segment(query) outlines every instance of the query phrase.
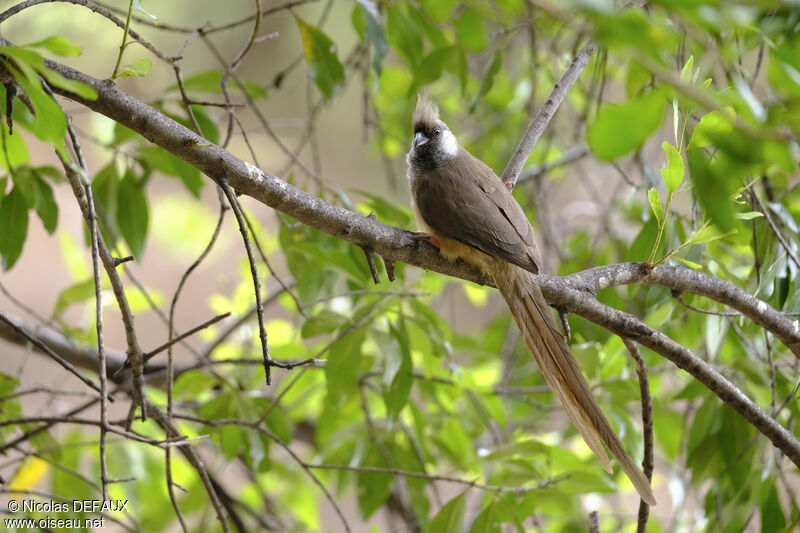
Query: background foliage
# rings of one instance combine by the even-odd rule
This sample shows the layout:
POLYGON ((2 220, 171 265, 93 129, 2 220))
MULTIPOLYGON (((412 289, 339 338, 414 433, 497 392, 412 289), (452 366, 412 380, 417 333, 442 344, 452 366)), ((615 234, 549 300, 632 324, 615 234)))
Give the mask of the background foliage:
MULTIPOLYGON (((257 3, 265 18, 248 42, 252 19, 236 23, 231 31, 212 31, 237 18, 209 9, 203 32, 184 25, 179 10, 204 8, 116 2, 122 21, 132 7, 131 26, 170 58, 186 54, 187 65, 168 61, 130 39, 118 61, 118 45, 90 51, 93 39, 123 41, 119 29, 94 29, 85 6, 60 6, 77 18, 36 25, 47 7, 29 8, 3 22, 2 33, 16 45, 0 48, 0 68, 16 78, 29 99, 15 99, 10 122, 1 127, 0 250, 3 271, 12 272, 37 232, 57 233, 66 277, 44 321, 82 348, 95 347, 94 290, 87 243, 62 230, 65 204, 75 204, 47 146, 66 156, 67 118, 41 82, 91 98, 93 91, 44 67, 48 56, 108 78, 208 139, 335 204, 375 215, 383 223, 414 229, 402 178, 415 94, 422 86, 432 91, 459 142, 500 174, 531 117, 582 45, 591 38, 601 45, 529 160, 514 194, 535 221, 548 265, 562 275, 621 260, 679 264, 728 280, 785 313, 800 312, 797 248, 800 105, 800 13, 791 2, 550 2, 509 0, 257 3), (301 125, 285 135, 270 117, 289 97, 301 125), (348 134, 367 140, 355 153, 333 154, 348 134), (34 26, 43 38, 30 44, 25 33, 34 26), (347 177, 337 159, 355 160, 347 177), (89 52, 103 67, 83 61, 89 52), (339 118, 326 127, 326 112, 339 118)), ((324 359, 325 363, 275 371, 275 384, 265 387, 250 274, 241 246, 224 261, 229 281, 203 288, 200 310, 183 330, 214 314, 233 313, 177 353, 173 419, 183 436, 209 438, 196 443, 237 527, 290 531, 345 530, 330 501, 339 502, 353 531, 576 531, 588 528, 588 512, 597 509, 604 532, 636 528, 636 501, 624 475, 607 476, 560 412, 511 321, 487 288, 396 264, 396 282, 374 285, 362 249, 257 206, 245 204, 268 263, 259 263, 268 304, 266 328, 272 357, 279 360, 324 359)), ((649 524, 650 531, 790 531, 798 522, 796 470, 739 415, 658 355, 644 349, 653 400, 657 499, 649 524)), ((189 266, 212 236, 217 197, 200 171, 125 127, 78 118, 103 237, 118 256, 133 255, 140 269, 157 269, 164 259, 189 266), (159 258, 158 246, 180 252, 159 258)), ((600 301, 632 313, 703 357, 794 433, 798 360, 761 328, 712 301, 645 286, 604 289, 600 301)), ((4 493, 73 500, 100 497, 97 428, 60 424, 15 444, 0 463, 4 493)), ((641 456, 641 405, 634 366, 621 339, 589 321, 571 317, 572 347, 603 408, 634 455, 641 456)), ((178 522, 166 486, 164 448, 116 437, 106 444, 110 476, 135 480, 109 485, 109 496, 132 501, 119 527, 136 531, 174 531, 178 522)), ((0 438, 7 443, 36 427, 34 416, 62 390, 32 391, 37 381, 8 365, 0 375, 0 422, 0 438)), ((179 506, 191 531, 218 530, 201 479, 183 455, 171 459, 179 506)), ((170 295, 127 280, 126 291, 136 315, 167 311, 170 295)), ((163 440, 164 434, 152 419, 131 426, 137 434, 163 440)), ((144 389, 152 403, 166 405, 163 385, 144 389)), ((8 286, 1 310, 15 312, 8 286)), ((109 296, 106 321, 119 320, 109 296)), ((164 342, 163 325, 147 345, 164 342)))

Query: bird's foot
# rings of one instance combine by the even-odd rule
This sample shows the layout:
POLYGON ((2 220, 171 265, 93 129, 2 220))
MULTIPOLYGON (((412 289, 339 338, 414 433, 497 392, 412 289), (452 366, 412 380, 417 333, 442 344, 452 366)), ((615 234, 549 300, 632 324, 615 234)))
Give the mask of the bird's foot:
POLYGON ((439 242, 435 238, 429 234, 424 232, 412 232, 412 238, 416 241, 425 241, 436 247, 438 249, 441 247, 439 242))

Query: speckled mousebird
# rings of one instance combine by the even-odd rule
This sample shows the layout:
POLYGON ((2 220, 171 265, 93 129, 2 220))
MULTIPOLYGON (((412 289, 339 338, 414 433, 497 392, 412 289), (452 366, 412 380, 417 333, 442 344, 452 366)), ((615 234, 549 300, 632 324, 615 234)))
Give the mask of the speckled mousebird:
POLYGON ((437 241, 441 254, 449 260, 461 259, 477 267, 492 280, 504 298, 541 372, 571 420, 606 470, 612 472, 610 462, 603 445, 607 447, 630 479, 643 500, 652 506, 656 504, 649 481, 627 452, 600 408, 562 334, 534 276, 542 270, 541 257, 534 239, 533 229, 525 214, 508 189, 487 165, 460 146, 447 125, 439 119, 438 108, 426 93, 420 93, 413 117, 414 136, 411 151, 407 154, 408 176, 413 210, 420 228, 437 241))

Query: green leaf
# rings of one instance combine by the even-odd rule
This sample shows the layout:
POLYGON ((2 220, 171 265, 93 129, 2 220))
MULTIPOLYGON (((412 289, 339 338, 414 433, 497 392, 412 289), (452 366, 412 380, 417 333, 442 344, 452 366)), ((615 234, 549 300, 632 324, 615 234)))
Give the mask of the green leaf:
POLYGON ((707 159, 702 149, 687 149, 687 158, 692 180, 695 186, 695 192, 699 202, 713 223, 717 225, 722 231, 730 231, 735 225, 733 202, 730 197, 736 186, 735 180, 736 176, 719 175, 719 172, 715 172, 719 167, 714 167, 707 159))
POLYGON ((496 75, 501 69, 503 60, 502 53, 502 48, 499 46, 494 55, 492 62, 489 67, 486 74, 483 78, 477 92, 471 101, 469 107, 470 113, 472 113, 485 94, 490 91, 494 83, 494 79, 496 75))
POLYGON ((417 65, 420 61, 423 55, 423 35, 421 30, 417 24, 406 12, 405 7, 394 3, 384 4, 387 16, 386 29, 388 41, 390 42, 395 52, 414 70, 417 65))
POLYGON ((199 170, 195 167, 168 152, 162 148, 157 146, 147 146, 139 149, 138 153, 140 158, 149 163, 157 170, 165 174, 177 177, 181 179, 189 190, 194 196, 199 198, 201 190, 205 183, 199 170))
POLYGON ((362 519, 365 520, 372 516, 379 507, 384 504, 391 493, 391 488, 393 476, 381 473, 359 473, 357 481, 357 490, 359 510, 362 519))
MULTIPOLYGON (((223 72, 216 70, 197 72, 184 80, 184 89, 188 92, 194 92, 216 94, 221 94, 221 84, 223 77, 223 72)), ((242 84, 246 93, 254 100, 267 97, 267 91, 260 85, 251 81, 242 80, 242 84)), ((227 85, 229 89, 240 90, 239 84, 230 78, 227 85)), ((173 84, 166 90, 171 92, 179 90, 178 84, 173 84)))
POLYGON ((656 240, 658 231, 658 226, 656 218, 650 218, 642 227, 639 233, 629 247, 625 257, 627 261, 643 261, 647 259, 656 240))
POLYGON ((58 72, 44 67, 40 72, 45 78, 50 85, 68 91, 85 100, 91 101, 96 100, 98 96, 96 90, 91 86, 85 83, 79 81, 66 78, 58 72))
POLYGON ((311 76, 320 90, 328 100, 336 97, 344 81, 344 70, 336 54, 333 41, 319 29, 307 23, 295 15, 296 22, 302 38, 304 54, 311 67, 311 76))
POLYGON ((94 278, 89 278, 84 281, 76 283, 61 291, 58 296, 52 312, 54 317, 58 317, 72 304, 85 302, 95 297, 95 293, 94 278))
POLYGON ((454 7, 458 4, 458 0, 421 0, 421 3, 425 11, 431 18, 435 22, 443 22, 447 20, 454 7))
POLYGON ((398 325, 390 324, 390 335, 379 331, 372 331, 384 353, 386 360, 382 381, 384 388, 383 398, 386 405, 388 418, 394 419, 408 402, 412 384, 412 362, 408 336, 404 321, 401 320, 398 325))
POLYGON ((329 401, 334 405, 341 405, 346 399, 357 391, 360 374, 360 369, 362 354, 362 345, 365 335, 362 329, 349 333, 333 345, 329 353, 328 362, 325 367, 325 373, 327 381, 329 401))
POLYGON ((675 257, 675 258, 683 263, 687 266, 695 270, 700 270, 704 267, 703 266, 699 264, 684 258, 679 257, 675 257))
POLYGON ((774 478, 769 477, 763 481, 760 492, 761 529, 762 533, 770 533, 783 531, 786 526, 785 518, 781 506, 774 478))
POLYGON ((438 49, 425 56, 415 70, 415 74, 414 81, 409 89, 409 95, 413 96, 419 88, 440 78, 445 67, 452 61, 452 57, 455 51, 455 47, 449 47, 438 49))
POLYGON ((504 12, 508 14, 517 16, 522 14, 525 10, 525 0, 497 0, 497 4, 500 9, 504 12))
POLYGON ((702 148, 713 144, 713 140, 722 135, 732 132, 734 128, 734 123, 736 116, 732 107, 727 107, 722 109, 714 111, 704 115, 693 131, 691 138, 687 148, 702 148))
POLYGON ((654 188, 650 188, 648 192, 648 199, 652 210, 654 214, 657 221, 661 223, 662 217, 662 205, 660 197, 658 190, 654 188))
POLYGON ((98 221, 101 232, 104 238, 108 244, 114 245, 119 235, 119 229, 117 225, 117 203, 119 183, 121 178, 118 173, 114 159, 109 164, 99 171, 92 181, 91 185, 96 209, 98 213, 98 221))
POLYGON ((137 179, 133 172, 129 170, 125 174, 119 184, 117 207, 117 223, 125 240, 135 257, 140 257, 142 254, 149 224, 149 209, 142 181, 137 179))
POLYGON ((23 77, 40 88, 41 84, 36 74, 43 76, 50 85, 69 91, 86 100, 94 100, 98 97, 96 91, 90 86, 82 82, 66 78, 60 73, 50 69, 45 65, 44 58, 35 51, 27 48, 10 47, 0 47, 2 54, 13 58, 16 67, 8 68, 20 81, 27 92, 27 88, 19 77, 23 77), (22 76, 17 75, 18 68, 22 76))
POLYGON ((357 4, 353 14, 360 13, 364 23, 362 40, 364 36, 369 40, 373 48, 373 54, 372 67, 379 76, 382 71, 382 62, 389 49, 389 45, 386 37, 384 31, 382 18, 377 6, 372 0, 357 0, 357 4))
POLYGON ((587 139, 591 150, 600 159, 612 161, 628 152, 641 146, 650 135, 657 130, 664 118, 664 97, 660 91, 656 90, 641 97, 631 100, 624 104, 608 104, 599 111, 596 121, 588 128, 587 139))
POLYGON ((219 133, 216 122, 214 120, 205 110, 204 106, 192 105, 191 108, 200 128, 202 136, 208 140, 215 144, 219 142, 219 133))
POLYGON ((18 187, 14 187, 11 191, 0 203, 0 258, 2 258, 2 267, 4 271, 10 270, 19 258, 27 234, 28 224, 28 207, 22 193, 18 187))
POLYGON ((570 494, 605 493, 613 493, 618 491, 618 487, 614 483, 612 478, 598 470, 593 471, 580 471, 570 472, 568 476, 564 480, 559 482, 559 488, 570 494))
POLYGON ((661 170, 662 176, 669 192, 674 192, 680 186, 685 172, 684 163, 680 153, 677 148, 665 141, 662 145, 667 158, 667 167, 661 170))
POLYGON ((697 231, 687 240, 687 244, 701 244, 718 240, 732 234, 736 233, 736 230, 725 232, 720 231, 715 225, 708 225, 703 227, 702 227, 697 231))
POLYGON ((13 64, 0 58, 0 64, 4 65, 14 76, 23 88, 28 96, 34 109, 33 120, 27 127, 41 140, 52 145, 63 152, 64 148, 64 140, 67 129, 66 117, 56 102, 44 90, 38 72, 49 71, 43 67, 43 60, 40 55, 30 50, 13 47, 0 47, 0 53, 10 55, 14 60, 13 64))
POLYGON ((52 53, 61 56, 79 56, 82 52, 82 47, 78 45, 72 44, 69 40, 62 36, 52 36, 45 39, 25 45, 25 47, 32 48, 38 47, 46 49, 52 53))
POLYGON ((152 62, 146 58, 138 58, 131 63, 125 66, 122 71, 117 76, 129 79, 133 77, 146 77, 150 73, 152 66, 152 62))
POLYGON ((433 519, 430 524, 428 531, 439 533, 462 533, 466 507, 466 491, 446 503, 433 519))
POLYGON ((55 201, 51 186, 39 176, 35 169, 32 171, 35 197, 34 206, 37 214, 41 220, 45 229, 49 234, 53 234, 57 226, 58 218, 58 206, 55 201))
POLYGON ((302 338, 311 338, 323 334, 329 334, 348 322, 348 317, 328 309, 323 309, 304 323, 301 332, 302 338))
POLYGON ((682 68, 680 75, 680 80, 688 84, 692 82, 693 56, 694 55, 690 55, 690 56, 682 68))
POLYGON ((439 431, 435 438, 436 442, 442 451, 447 455, 453 463, 463 468, 469 468, 475 459, 475 455, 473 442, 459 419, 454 417, 450 417, 439 427, 439 431))
POLYGON ((497 497, 496 494, 491 502, 485 507, 475 519, 470 530, 470 533, 499 533, 501 532, 498 509, 496 505, 497 497))
POLYGON ((755 211, 749 211, 751 212, 737 213, 735 214, 735 218, 741 220, 751 220, 756 218, 763 217, 763 213, 755 211))
POLYGON ((83 280, 87 278, 91 275, 90 268, 87 264, 85 253, 85 248, 79 245, 66 230, 62 229, 58 234, 59 243, 61 250, 63 263, 69 273, 72 280, 83 280))
POLYGON ((483 18, 474 9, 467 7, 463 12, 461 16, 456 23, 456 28, 460 39, 466 49, 473 52, 479 52, 483 50, 488 46, 489 42, 485 28, 483 18))
MULTIPOLYGON (((0 169, 7 171, 9 170, 8 166, 14 168, 29 163, 30 159, 25 141, 21 135, 11 135, 3 119, 1 127, 4 131, 4 135, 0 136, 0 141, 2 144, 2 152, 0 152, 0 169), (8 158, 6 158, 5 154, 8 154, 8 158)), ((5 102, 5 91, 0 83, 0 102, 5 102)), ((17 110, 23 105, 15 107, 15 116, 17 110)), ((0 193, 4 190, 0 186, 0 193)), ((14 120, 18 123, 20 121, 14 120)))
POLYGON ((34 169, 34 171, 38 176, 47 178, 55 184, 59 184, 66 183, 67 181, 63 171, 60 171, 54 167, 50 166, 39 166, 34 169))
POLYGON ((27 207, 29 209, 33 207, 35 203, 34 179, 30 167, 26 165, 27 166, 19 167, 12 177, 12 181, 15 187, 18 188, 24 199, 27 207))

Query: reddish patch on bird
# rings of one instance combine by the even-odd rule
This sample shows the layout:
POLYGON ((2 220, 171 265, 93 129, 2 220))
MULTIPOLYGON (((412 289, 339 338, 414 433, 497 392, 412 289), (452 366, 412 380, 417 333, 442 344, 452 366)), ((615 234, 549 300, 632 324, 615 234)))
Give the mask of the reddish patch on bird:
POLYGON ((420 241, 425 241, 429 243, 438 249, 442 248, 441 247, 440 243, 433 237, 429 234, 424 232, 413 232, 414 239, 420 241))

